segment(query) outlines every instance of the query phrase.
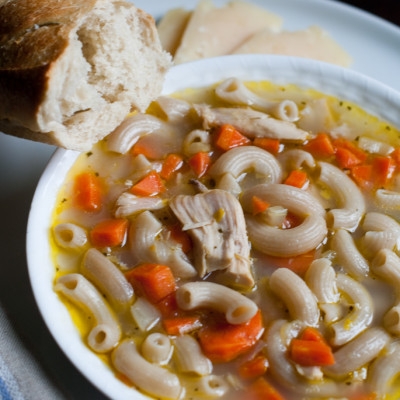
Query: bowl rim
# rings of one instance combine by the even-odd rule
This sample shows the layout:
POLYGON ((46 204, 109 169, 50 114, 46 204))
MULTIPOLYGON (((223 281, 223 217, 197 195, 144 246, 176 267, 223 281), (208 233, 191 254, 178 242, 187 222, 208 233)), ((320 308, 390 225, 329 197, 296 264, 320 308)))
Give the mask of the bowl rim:
MULTIPOLYGON (((56 202, 57 195, 64 182, 66 175, 80 153, 71 150, 57 149, 48 163, 38 183, 31 205, 28 220, 26 236, 26 250, 29 279, 38 308, 46 325, 57 344, 74 366, 99 390, 107 396, 116 400, 130 398, 134 400, 152 399, 133 388, 127 386, 117 379, 114 374, 99 357, 86 346, 74 324, 67 309, 53 290, 55 267, 51 258, 50 233, 51 219, 56 202)), ((166 95, 187 88, 201 88, 233 76, 246 80, 269 80, 279 84, 292 83, 302 88, 313 88, 323 93, 360 104, 364 110, 400 128, 400 105, 400 93, 378 81, 352 70, 317 61, 297 57, 262 55, 236 55, 205 59, 172 67, 166 76, 162 94, 166 95)))

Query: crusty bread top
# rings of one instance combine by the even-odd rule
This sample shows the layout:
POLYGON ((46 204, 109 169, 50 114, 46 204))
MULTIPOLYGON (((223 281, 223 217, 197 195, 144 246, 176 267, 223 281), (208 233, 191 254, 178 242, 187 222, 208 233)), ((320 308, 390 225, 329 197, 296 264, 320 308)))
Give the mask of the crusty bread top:
POLYGON ((0 6, 0 112, 1 118, 25 120, 27 126, 35 125, 32 121, 47 88, 48 77, 46 73, 51 67, 52 62, 58 58, 68 45, 69 40, 68 33, 76 26, 76 22, 95 5, 96 0, 82 1, 77 2, 72 0, 60 1, 34 0, 23 0, 19 1, 3 0, 0 6))
POLYGON ((162 51, 153 18, 126 1, 111 0, 0 0, 0 128, 6 133, 54 144, 77 150, 85 150, 114 129, 132 109, 144 110, 161 91, 164 74, 170 65, 170 56, 162 51))

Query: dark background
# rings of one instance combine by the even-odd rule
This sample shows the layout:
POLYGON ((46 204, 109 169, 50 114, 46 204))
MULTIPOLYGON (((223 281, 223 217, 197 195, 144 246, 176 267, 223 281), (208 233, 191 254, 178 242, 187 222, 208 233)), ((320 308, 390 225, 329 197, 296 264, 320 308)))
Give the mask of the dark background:
MULTIPOLYGON (((365 10, 371 13, 381 17, 395 24, 400 25, 400 0, 347 0, 342 2, 365 10)), ((399 52, 400 50, 400 43, 399 45, 399 52)))

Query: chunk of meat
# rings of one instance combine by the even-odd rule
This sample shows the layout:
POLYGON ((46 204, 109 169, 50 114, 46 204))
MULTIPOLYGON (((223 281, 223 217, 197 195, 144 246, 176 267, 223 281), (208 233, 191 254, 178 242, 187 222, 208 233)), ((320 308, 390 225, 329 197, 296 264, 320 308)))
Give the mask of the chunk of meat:
POLYGON ((203 119, 203 128, 207 129, 229 123, 242 133, 242 134, 251 138, 258 137, 266 137, 291 141, 296 142, 304 142, 309 136, 307 132, 297 127, 294 123, 273 118, 267 114, 262 112, 256 111, 250 108, 213 108, 204 104, 195 104, 194 108, 199 116, 203 119))
POLYGON ((171 209, 183 225, 183 230, 187 230, 193 241, 195 257, 195 265, 201 277, 213 271, 219 271, 219 277, 225 284, 249 287, 253 286, 254 280, 251 271, 249 253, 250 252, 243 212, 239 202, 234 196, 227 192, 217 189, 191 196, 187 195, 179 195, 170 202, 171 209))

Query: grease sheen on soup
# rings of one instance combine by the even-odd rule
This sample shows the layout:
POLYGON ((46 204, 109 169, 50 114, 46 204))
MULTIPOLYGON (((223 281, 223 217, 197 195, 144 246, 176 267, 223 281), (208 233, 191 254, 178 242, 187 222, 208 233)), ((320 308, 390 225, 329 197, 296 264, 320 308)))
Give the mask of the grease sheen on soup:
POLYGON ((182 92, 153 102, 146 114, 134 114, 88 153, 80 155, 69 173, 54 209, 51 238, 56 269, 55 291, 59 292, 86 344, 99 355, 123 382, 155 398, 210 399, 347 399, 351 400, 398 399, 400 391, 397 375, 400 371, 400 262, 397 245, 400 234, 400 134, 397 129, 348 102, 310 90, 264 82, 242 82, 232 79, 210 87, 182 92))

